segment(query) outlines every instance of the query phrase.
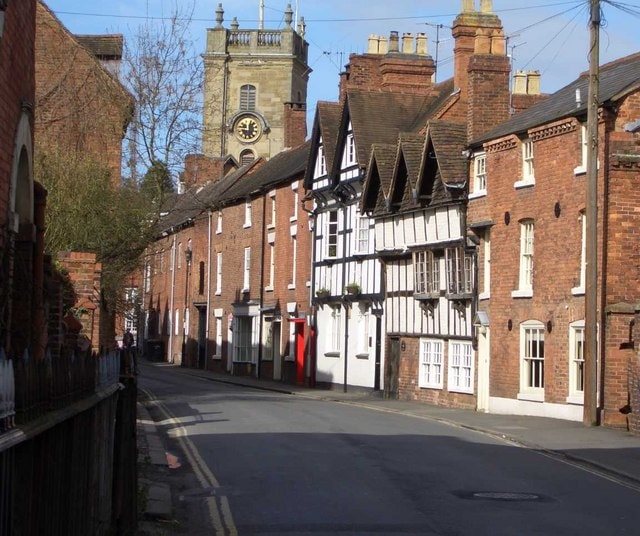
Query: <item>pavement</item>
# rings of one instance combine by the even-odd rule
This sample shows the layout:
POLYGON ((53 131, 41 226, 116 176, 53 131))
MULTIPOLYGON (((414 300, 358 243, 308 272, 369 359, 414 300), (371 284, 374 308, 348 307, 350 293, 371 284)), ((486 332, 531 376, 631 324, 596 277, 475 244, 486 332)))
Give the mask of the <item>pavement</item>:
MULTIPOLYGON (((270 380, 234 376, 196 369, 190 369, 164 363, 153 363, 142 359, 141 375, 146 367, 154 366, 173 367, 177 373, 193 375, 215 382, 287 394, 304 398, 354 405, 377 411, 401 414, 409 417, 429 420, 482 433, 581 467, 640 491, 640 436, 621 429, 586 426, 579 422, 528 416, 481 413, 469 410, 439 407, 419 402, 382 399, 381 394, 352 389, 346 391, 319 389, 287 384, 270 380)), ((139 403, 138 429, 143 456, 155 463, 167 465, 166 453, 160 436, 144 405, 139 403)), ((169 493, 168 500, 163 490, 163 482, 147 482, 150 499, 145 517, 170 517, 172 508, 169 493)))

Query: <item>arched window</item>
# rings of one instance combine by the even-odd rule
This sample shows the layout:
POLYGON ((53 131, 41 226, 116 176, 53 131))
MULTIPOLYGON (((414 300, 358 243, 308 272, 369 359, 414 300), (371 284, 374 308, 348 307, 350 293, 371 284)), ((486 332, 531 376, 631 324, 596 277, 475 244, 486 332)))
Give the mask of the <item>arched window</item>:
POLYGON ((239 108, 243 111, 255 111, 256 95, 256 87, 250 84, 246 84, 241 86, 240 91, 240 104, 239 108))
POLYGON ((241 152, 240 157, 240 165, 243 166, 252 162, 255 158, 255 154, 250 150, 245 150, 241 152))

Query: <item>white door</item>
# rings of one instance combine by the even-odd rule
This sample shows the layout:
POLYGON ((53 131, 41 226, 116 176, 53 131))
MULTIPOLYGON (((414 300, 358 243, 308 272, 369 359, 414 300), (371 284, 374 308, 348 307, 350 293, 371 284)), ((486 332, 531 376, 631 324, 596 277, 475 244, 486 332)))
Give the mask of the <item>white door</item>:
POLYGON ((490 373, 490 329, 487 325, 479 329, 478 338, 478 382, 477 411, 489 412, 490 373))

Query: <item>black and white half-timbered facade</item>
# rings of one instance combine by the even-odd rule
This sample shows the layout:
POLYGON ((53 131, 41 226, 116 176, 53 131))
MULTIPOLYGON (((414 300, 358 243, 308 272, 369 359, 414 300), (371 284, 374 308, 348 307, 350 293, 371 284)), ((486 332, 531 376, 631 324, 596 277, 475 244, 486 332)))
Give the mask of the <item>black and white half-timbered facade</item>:
POLYGON ((426 135, 402 134, 395 146, 376 146, 372 152, 362 199, 362 211, 374 217, 376 253, 384 264, 386 295, 384 305, 386 321, 385 326, 387 341, 387 390, 391 396, 424 400, 435 403, 474 407, 474 351, 472 345, 472 299, 474 288, 474 261, 473 248, 468 248, 466 242, 464 207, 467 161, 463 154, 466 141, 466 128, 464 124, 433 120, 427 124, 426 135))
POLYGON ((379 389, 383 388, 384 356, 383 340, 384 312, 384 283, 380 263, 375 254, 373 219, 361 212, 360 200, 368 156, 374 142, 390 142, 397 137, 401 127, 417 116, 425 98, 408 95, 352 90, 347 92, 342 104, 319 103, 312 133, 310 158, 305 185, 313 204, 313 220, 312 301, 315 306, 316 346, 316 379, 318 383, 379 389))

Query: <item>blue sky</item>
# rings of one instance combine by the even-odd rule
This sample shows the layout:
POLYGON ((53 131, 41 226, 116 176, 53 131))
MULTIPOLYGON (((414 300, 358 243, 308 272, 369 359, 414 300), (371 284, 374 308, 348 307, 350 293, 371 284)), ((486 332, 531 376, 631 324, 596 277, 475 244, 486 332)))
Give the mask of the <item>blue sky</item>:
MULTIPOLYGON (((388 35, 392 31, 428 34, 429 52, 435 59, 437 49, 439 82, 452 75, 452 44, 450 27, 461 6, 461 0, 296 0, 264 0, 264 28, 282 28, 283 14, 289 2, 305 18, 307 31, 305 37, 309 44, 309 64, 313 70, 309 82, 308 109, 311 117, 317 100, 336 101, 338 93, 338 76, 351 53, 365 52, 369 34, 388 35)), ((493 0, 493 8, 502 20, 508 39, 508 47, 516 69, 536 69, 542 73, 542 92, 553 92, 571 81, 588 68, 588 0, 493 0)), ((123 33, 126 39, 146 17, 160 17, 169 15, 176 1, 186 5, 195 5, 191 25, 194 47, 199 53, 204 50, 206 28, 215 26, 215 11, 220 0, 66 0, 49 0, 47 4, 73 33, 123 33)), ((601 35, 601 63, 640 51, 639 15, 623 11, 603 1, 604 23, 601 35)), ((258 28, 259 0, 222 0, 226 28, 236 16, 242 28, 258 28)), ((621 0, 616 2, 640 14, 640 0, 621 0)))

